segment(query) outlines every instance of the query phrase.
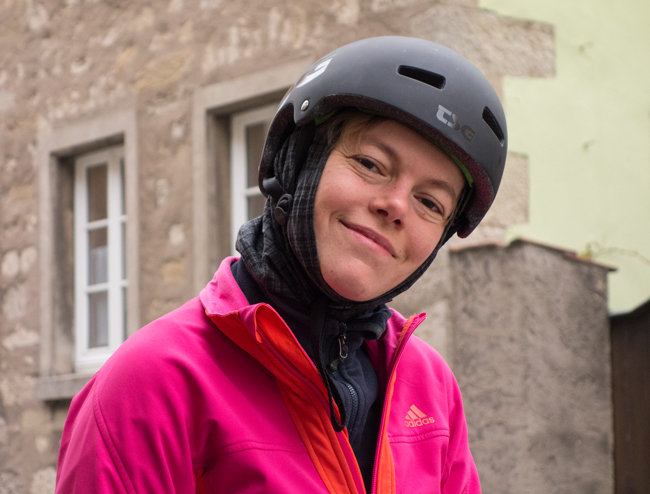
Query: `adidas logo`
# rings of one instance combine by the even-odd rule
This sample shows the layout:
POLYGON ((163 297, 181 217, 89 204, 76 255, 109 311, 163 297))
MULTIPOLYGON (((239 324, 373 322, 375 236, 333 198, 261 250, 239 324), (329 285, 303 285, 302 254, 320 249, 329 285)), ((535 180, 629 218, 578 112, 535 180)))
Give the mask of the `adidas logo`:
POLYGON ((435 422, 433 418, 428 417, 420 410, 414 405, 412 405, 406 414, 404 423, 406 427, 417 427, 422 426, 428 424, 432 424, 435 422))

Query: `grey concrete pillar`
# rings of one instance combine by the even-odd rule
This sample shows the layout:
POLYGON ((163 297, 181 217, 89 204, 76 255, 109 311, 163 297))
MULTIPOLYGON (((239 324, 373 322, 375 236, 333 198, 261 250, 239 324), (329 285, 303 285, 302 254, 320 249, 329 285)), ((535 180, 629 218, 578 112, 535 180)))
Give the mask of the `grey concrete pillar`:
POLYGON ((485 493, 570 494, 610 494, 614 491, 611 368, 606 276, 609 268, 579 259, 565 251, 517 240, 507 247, 485 246, 450 252, 448 271, 450 280, 447 354, 463 393, 472 449, 485 493))

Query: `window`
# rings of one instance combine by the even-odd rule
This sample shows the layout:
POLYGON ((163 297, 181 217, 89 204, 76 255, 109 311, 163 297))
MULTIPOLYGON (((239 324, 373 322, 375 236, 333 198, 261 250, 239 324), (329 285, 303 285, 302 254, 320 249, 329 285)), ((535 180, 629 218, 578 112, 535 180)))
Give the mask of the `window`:
POLYGON ((230 161, 231 171, 231 237, 232 251, 235 255, 235 243, 239 227, 245 222, 262 214, 264 207, 265 199, 258 187, 258 169, 268 129, 277 109, 277 103, 242 112, 236 113, 231 116, 231 157, 230 161))
POLYGON ((122 146, 116 146, 105 150, 85 154, 75 158, 74 216, 75 322, 75 367, 77 371, 93 370, 100 366, 125 339, 126 317, 126 291, 128 284, 126 276, 125 235, 127 218, 124 197, 124 159, 122 146))
POLYGON ((82 388, 91 376, 126 337, 134 333, 140 326, 139 315, 138 162, 136 112, 131 109, 97 116, 91 119, 42 130, 38 138, 39 188, 40 330, 41 336, 40 376, 36 383, 35 396, 43 400, 57 400, 70 398, 82 388))

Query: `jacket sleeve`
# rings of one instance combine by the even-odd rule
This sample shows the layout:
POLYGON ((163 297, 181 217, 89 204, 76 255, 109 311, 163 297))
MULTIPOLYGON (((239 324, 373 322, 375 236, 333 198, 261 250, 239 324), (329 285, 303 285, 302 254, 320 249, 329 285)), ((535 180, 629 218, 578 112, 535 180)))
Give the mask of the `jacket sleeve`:
POLYGON ((467 424, 463 408, 461 393, 457 381, 449 370, 449 397, 449 442, 446 467, 447 473, 446 479, 443 479, 442 494, 481 494, 481 489, 478 474, 475 463, 469 448, 467 424))
POLYGON ((84 493, 93 494, 134 493, 196 494, 195 468, 204 468, 203 464, 194 465, 193 443, 202 439, 197 418, 187 413, 193 402, 200 411, 202 403, 195 393, 191 393, 193 380, 187 364, 174 355, 174 345, 160 336, 156 345, 151 345, 151 338, 144 329, 127 340, 73 400, 65 424, 59 456, 56 494, 84 493))
POLYGON ((110 448, 106 443, 96 420, 93 408, 94 388, 94 377, 84 389, 73 399, 63 433, 59 455, 57 472, 56 493, 99 493, 135 493, 127 478, 122 478, 125 474, 115 462, 110 448))

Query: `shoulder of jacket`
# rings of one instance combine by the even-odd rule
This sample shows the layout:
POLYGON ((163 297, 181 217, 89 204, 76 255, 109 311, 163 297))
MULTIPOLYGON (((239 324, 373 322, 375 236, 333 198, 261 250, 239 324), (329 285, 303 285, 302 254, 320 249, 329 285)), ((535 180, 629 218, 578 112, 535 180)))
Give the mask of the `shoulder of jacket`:
POLYGON ((203 379, 206 373, 213 372, 220 361, 219 355, 234 352, 234 345, 214 324, 206 315, 198 298, 194 298, 182 306, 145 326, 137 331, 124 342, 97 373, 95 386, 99 399, 117 399, 126 395, 135 399, 146 396, 164 396, 175 386, 185 387, 193 380, 203 379), (128 386, 122 385, 128 382, 128 386))

